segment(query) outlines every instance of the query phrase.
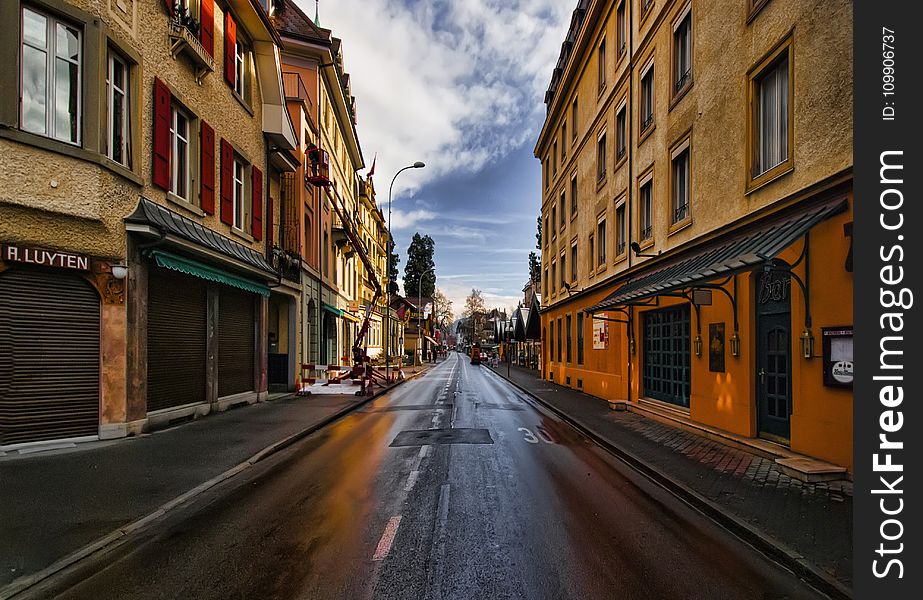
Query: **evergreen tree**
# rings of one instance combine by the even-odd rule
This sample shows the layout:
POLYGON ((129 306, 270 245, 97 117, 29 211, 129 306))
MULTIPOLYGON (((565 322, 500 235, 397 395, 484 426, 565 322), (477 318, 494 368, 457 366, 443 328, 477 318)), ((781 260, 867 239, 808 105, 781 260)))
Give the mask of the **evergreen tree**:
MULTIPOLYGON (((529 270, 530 278, 539 286, 541 282, 541 267, 539 255, 538 256, 533 250, 529 255, 529 270)), ((542 234, 542 220, 540 215, 536 221, 537 225, 536 242, 536 249, 541 250, 542 234)))
POLYGON ((422 236, 415 232, 407 251, 407 261, 405 265, 403 282, 405 295, 409 298, 415 298, 419 292, 422 296, 431 298, 435 291, 435 283, 436 279, 434 258, 434 240, 428 235, 422 236))

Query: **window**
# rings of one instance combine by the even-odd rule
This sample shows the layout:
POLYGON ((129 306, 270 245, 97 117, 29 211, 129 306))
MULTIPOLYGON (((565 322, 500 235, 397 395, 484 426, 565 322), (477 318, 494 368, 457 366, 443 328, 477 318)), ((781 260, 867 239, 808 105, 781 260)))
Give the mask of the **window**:
POLYGON ((642 18, 646 16, 647 12, 653 4, 653 0, 640 0, 641 8, 641 14, 642 18))
POLYGON ((562 291, 566 290, 567 277, 566 260, 566 252, 562 251, 560 255, 560 267, 561 265, 560 274, 560 281, 562 285, 562 291))
POLYGON ((620 256, 624 253, 626 248, 625 226, 626 208, 624 202, 616 208, 616 256, 620 256))
POLYGON ((245 180, 246 182, 245 174, 248 166, 241 160, 235 156, 233 163, 233 184, 232 188, 233 194, 232 198, 233 204, 233 227, 243 230, 245 226, 245 197, 246 191, 245 180))
POLYGON ((617 160, 621 160, 625 156, 626 152, 627 124, 627 112, 626 103, 624 103, 617 109, 616 123, 617 160))
POLYGON ((598 259, 598 265, 604 265, 606 260, 606 220, 604 217, 597 223, 597 237, 598 259))
POLYGON ((568 313, 565 317, 565 321, 566 327, 565 331, 566 337, 566 362, 572 362, 572 315, 568 313))
POLYGON ((596 256, 595 253, 594 234, 590 233, 588 240, 588 246, 589 250, 588 255, 589 271, 591 275, 595 272, 595 260, 596 256))
POLYGON ((171 167, 170 190, 174 195, 191 203, 191 187, 192 171, 190 161, 190 117, 180 108, 173 106, 171 111, 170 148, 172 154, 170 162, 171 167))
POLYGON ((687 88, 692 83, 692 24, 691 11, 688 7, 685 14, 675 26, 673 36, 673 92, 676 96, 687 88))
POLYGON ((566 152, 567 128, 567 124, 565 120, 561 127, 561 156, 562 168, 564 167, 564 163, 566 158, 566 152))
POLYGON ((677 307, 648 311, 643 314, 643 381, 644 395, 685 407, 689 406, 691 381, 690 338, 690 316, 689 303, 677 307))
POLYGON ((543 172, 544 184, 547 189, 548 183, 549 185, 548 164, 548 159, 544 160, 542 165, 543 167, 543 172))
POLYGON ((598 47, 597 57, 598 67, 598 81, 600 90, 605 87, 606 81, 606 41, 604 36, 598 47))
POLYGON ((626 10, 626 1, 622 1, 619 5, 617 11, 617 32, 618 54, 620 57, 625 53, 627 45, 626 10))
POLYGON ((640 130, 642 133, 652 126, 654 119, 654 69, 652 61, 646 71, 642 74, 641 81, 641 97, 640 130))
POLYGON ((552 363, 555 361, 554 346, 554 321, 551 321, 549 329, 549 359, 552 363))
POLYGON ((235 51, 235 74, 234 91, 242 98, 248 101, 249 88, 248 84, 249 68, 249 49, 239 36, 237 37, 235 51))
POLYGON ((600 181, 604 179, 606 175, 606 133, 602 132, 598 137, 597 148, 597 180, 600 181))
POLYGON ((553 203, 551 210, 551 238, 554 239, 556 238, 556 233, 557 229, 554 225, 557 221, 556 222, 557 208, 553 203))
POLYGON ((578 192, 577 187, 577 176, 576 172, 572 175, 571 182, 571 204, 570 202, 571 210, 571 219, 575 216, 577 212, 577 196, 578 192))
POLYGON ((542 236, 546 247, 547 247, 548 243, 549 224, 549 220, 547 215, 545 216, 544 225, 544 235, 542 236))
POLYGON ((557 322, 557 354, 558 362, 561 362, 562 358, 562 319, 558 317, 557 322))
POLYGON ((119 56, 110 50, 108 60, 106 82, 107 117, 106 124, 106 155, 112 160, 131 169, 130 141, 129 69, 127 63, 119 56))
POLYGON ((577 245, 575 240, 571 246, 571 281, 576 283, 577 277, 577 245))
POLYGON ((689 141, 687 140, 672 152, 672 197, 671 201, 672 215, 671 223, 675 224, 681 222, 689 216, 690 184, 690 156, 689 141))
POLYGON ((548 275, 548 271, 547 267, 544 271, 543 280, 543 296, 547 297, 548 295, 548 282, 549 278, 548 275))
POLYGON ((644 241, 652 239, 652 205, 653 201, 652 192, 652 179, 649 179, 641 185, 640 192, 640 240, 644 241))
POLYGON ((755 112, 752 118, 754 138, 752 142, 753 146, 753 154, 752 177, 757 177, 790 160, 790 105, 791 99, 789 47, 786 45, 771 58, 768 63, 753 79, 751 88, 755 97, 752 105, 755 112))
POLYGON ((566 224, 566 205, 565 192, 562 188, 560 195, 560 228, 563 229, 566 224))
POLYGON ((577 348, 577 364, 582 365, 584 361, 584 313, 578 311, 576 320, 577 348))
POLYGON ((552 164, 552 173, 556 176, 557 170, 557 156, 558 148, 557 141, 553 142, 552 158, 551 156, 552 164))
POLYGON ((21 106, 20 121, 23 130, 77 145, 81 144, 81 90, 82 38, 79 30, 59 20, 24 6, 22 10, 22 25, 20 89, 21 106))
POLYGON ((557 275, 556 262, 552 260, 551 269, 551 293, 553 296, 556 292, 557 286, 557 275))
POLYGON ((572 141, 576 141, 577 135, 577 129, 578 107, 578 101, 576 97, 575 97, 572 103, 571 112, 572 125, 571 129, 572 141))

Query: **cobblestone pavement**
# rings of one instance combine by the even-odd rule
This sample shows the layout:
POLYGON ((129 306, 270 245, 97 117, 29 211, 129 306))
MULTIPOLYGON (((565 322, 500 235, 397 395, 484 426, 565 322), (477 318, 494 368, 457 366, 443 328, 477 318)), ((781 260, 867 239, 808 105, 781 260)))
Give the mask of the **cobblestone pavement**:
MULTIPOLYGON (((662 423, 630 411, 613 411, 605 401, 585 393, 538 378, 536 371, 512 366, 509 379, 569 417, 597 436, 714 504, 722 511, 793 551, 847 587, 852 586, 852 482, 807 483, 788 477, 774 461, 662 423)), ((507 365, 502 365, 495 371, 503 377, 507 376, 507 365)))

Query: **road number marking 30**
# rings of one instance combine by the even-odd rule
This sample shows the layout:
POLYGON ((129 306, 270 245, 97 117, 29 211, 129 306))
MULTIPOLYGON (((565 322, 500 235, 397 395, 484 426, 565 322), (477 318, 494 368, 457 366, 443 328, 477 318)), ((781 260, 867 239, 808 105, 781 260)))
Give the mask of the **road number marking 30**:
POLYGON ((554 440, 546 430, 543 427, 539 426, 535 429, 539 436, 536 436, 530 429, 523 427, 518 428, 517 431, 523 432, 523 437, 526 442, 533 444, 537 444, 540 440, 545 443, 550 444, 555 444, 554 440))

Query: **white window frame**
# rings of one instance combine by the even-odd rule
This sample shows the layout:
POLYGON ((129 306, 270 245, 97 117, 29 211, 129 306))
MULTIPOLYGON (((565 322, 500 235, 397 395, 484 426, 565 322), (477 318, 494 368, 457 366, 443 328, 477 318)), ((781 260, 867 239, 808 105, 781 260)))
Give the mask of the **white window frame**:
POLYGON ((235 154, 232 165, 232 207, 233 221, 232 226, 241 231, 245 231, 246 224, 247 188, 247 174, 249 165, 245 161, 235 154))
POLYGON ((243 99, 247 99, 246 95, 249 90, 247 84, 249 69, 249 48, 243 40, 238 37, 235 41, 235 80, 234 91, 243 99))
POLYGON ((627 97, 620 102, 616 111, 616 160, 619 161, 627 154, 627 121, 628 117, 627 110, 627 97))
POLYGON ((606 130, 602 130, 597 136, 597 181, 601 181, 606 177, 607 171, 607 155, 606 148, 607 144, 606 135, 606 130))
POLYGON ((130 64, 116 52, 110 49, 108 53, 106 82, 107 98, 106 129, 106 154, 109 159, 131 169, 131 131, 130 127, 131 97, 131 78, 130 64), (122 138, 120 146, 122 160, 118 160, 115 156, 115 142, 113 135, 117 121, 121 123, 122 138), (117 65, 120 65, 124 73, 122 90, 115 85, 114 72, 117 65), (122 115, 116 115, 114 111, 116 94, 122 94, 122 115))
POLYGON ((193 119, 187 111, 174 104, 171 108, 170 133, 170 193, 187 202, 192 202, 192 168, 191 161, 192 157, 191 144, 193 119), (179 134, 179 116, 185 120, 185 137, 179 134), (182 156, 185 167, 184 172, 181 172, 179 156, 182 156), (181 191, 178 186, 179 181, 183 181, 185 189, 181 191))
POLYGON ((691 195, 690 191, 691 181, 691 159, 690 138, 687 138, 674 148, 671 153, 671 224, 676 224, 684 221, 691 215, 691 195), (678 191, 680 187, 677 180, 677 161, 683 153, 686 153, 685 181, 683 183, 685 211, 681 217, 677 218, 677 213, 682 205, 678 200, 678 191))
POLYGON ((83 29, 30 6, 22 5, 20 12, 20 24, 22 33, 19 47, 20 59, 19 70, 21 98, 19 116, 21 129, 25 131, 77 146, 82 144, 83 108, 82 104, 83 48, 83 29), (44 126, 41 131, 27 128, 23 118, 27 100, 23 86, 25 62, 24 58, 26 47, 43 53, 45 58, 44 69, 44 126), (76 124, 75 139, 71 137, 71 132, 67 130, 66 135, 59 135, 57 130, 56 107, 57 96, 56 81, 58 61, 77 66, 76 89, 76 124), (63 56, 58 56, 57 47, 57 33, 59 26, 73 31, 77 36, 78 51, 76 60, 63 56), (45 20, 45 37, 44 46, 39 46, 37 42, 25 39, 25 16, 27 11, 45 20))
POLYGON ((606 85, 606 38, 604 35, 597 47, 598 77, 598 81, 600 92, 606 85))
POLYGON ((617 39, 618 45, 617 54, 620 58, 624 54, 627 48, 627 0, 622 0, 617 7, 617 17, 616 21, 617 25, 617 39))
POLYGON ((691 83, 693 75, 693 26, 691 12, 693 4, 689 3, 679 15, 674 22, 673 31, 673 55, 672 64, 673 77, 672 81, 673 87, 673 94, 675 95, 683 91, 691 83), (686 21, 688 17, 688 34, 682 48, 678 42, 677 37, 680 28, 686 21), (688 65, 688 69, 681 69, 680 57, 685 55, 688 65), (688 76, 684 79, 688 72, 688 76))
POLYGON ((597 267, 605 265, 607 257, 606 254, 608 241, 607 222, 606 214, 604 213, 597 217, 596 232, 596 263, 597 267))
POLYGON ((758 136, 756 140, 758 162, 755 177, 759 176, 788 160, 789 140, 789 103, 791 81, 789 76, 791 55, 789 49, 785 49, 783 58, 775 61, 760 73, 755 79, 757 94, 757 130, 758 136), (764 87, 771 76, 778 82, 781 74, 784 86, 778 83, 773 91, 775 105, 769 108, 773 109, 772 123, 766 123, 767 103, 764 87), (770 148, 767 148, 766 139, 769 133, 775 135, 770 148))
POLYGON ((624 196, 616 201, 615 208, 615 258, 622 256, 627 251, 626 236, 626 202, 624 196))

